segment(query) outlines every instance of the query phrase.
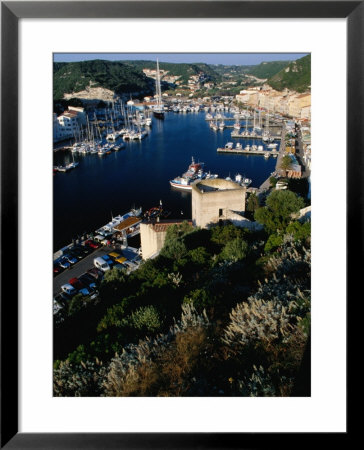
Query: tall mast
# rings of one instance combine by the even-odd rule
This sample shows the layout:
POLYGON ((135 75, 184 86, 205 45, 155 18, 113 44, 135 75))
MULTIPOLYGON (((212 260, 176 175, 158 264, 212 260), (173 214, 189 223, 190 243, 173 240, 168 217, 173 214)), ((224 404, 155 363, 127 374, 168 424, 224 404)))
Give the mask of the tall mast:
POLYGON ((157 63, 156 80, 156 87, 157 103, 158 109, 161 105, 161 92, 160 79, 159 66, 158 57, 157 59, 157 63))

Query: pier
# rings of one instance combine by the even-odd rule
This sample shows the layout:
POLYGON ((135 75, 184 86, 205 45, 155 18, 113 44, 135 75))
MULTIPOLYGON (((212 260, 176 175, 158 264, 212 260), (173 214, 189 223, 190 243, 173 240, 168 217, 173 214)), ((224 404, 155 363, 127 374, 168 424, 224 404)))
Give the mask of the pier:
POLYGON ((248 154, 261 155, 266 156, 264 155, 271 156, 278 156, 279 152, 280 151, 274 150, 254 150, 248 149, 250 150, 231 148, 233 149, 223 148, 217 148, 217 152, 220 153, 226 153, 243 154, 247 155, 248 154))
MULTIPOLYGON (((254 139, 258 139, 262 140, 262 136, 260 135, 251 134, 237 133, 232 132, 231 135, 232 138, 239 138, 254 139)), ((281 140, 281 136, 270 136, 275 140, 281 140)))

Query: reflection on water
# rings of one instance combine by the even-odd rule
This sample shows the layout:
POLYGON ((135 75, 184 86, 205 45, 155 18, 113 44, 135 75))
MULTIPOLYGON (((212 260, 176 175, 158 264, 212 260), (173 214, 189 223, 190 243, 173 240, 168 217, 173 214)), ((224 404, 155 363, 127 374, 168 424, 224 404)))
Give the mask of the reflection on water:
POLYGON ((79 160, 78 168, 66 173, 55 173, 54 178, 54 248, 58 249, 82 233, 93 231, 110 220, 111 212, 115 215, 124 213, 134 206, 141 206, 145 210, 158 205, 161 199, 165 209, 171 212, 170 218, 191 218, 191 196, 189 192, 172 189, 169 184, 169 180, 183 173, 191 162, 191 158, 205 163, 205 170, 217 174, 221 177, 234 176, 238 173, 253 179, 252 186, 258 186, 274 171, 276 159, 271 158, 267 159, 259 155, 242 155, 218 154, 216 149, 223 146, 229 141, 242 143, 243 147, 248 144, 261 144, 261 141, 231 139, 232 127, 218 132, 211 131, 203 113, 195 113, 181 114, 167 113, 164 120, 153 119, 153 125, 147 137, 141 141, 126 142, 125 148, 106 156, 92 155, 73 155, 69 152, 56 152, 54 159, 54 165, 79 160))

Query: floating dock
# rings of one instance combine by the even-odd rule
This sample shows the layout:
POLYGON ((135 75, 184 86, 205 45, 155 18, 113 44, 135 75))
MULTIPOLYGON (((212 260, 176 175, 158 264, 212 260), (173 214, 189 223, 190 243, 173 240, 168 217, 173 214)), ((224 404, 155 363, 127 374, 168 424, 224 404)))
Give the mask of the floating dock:
POLYGON ((248 149, 250 150, 231 148, 233 149, 225 148, 217 148, 217 152, 220 153, 227 153, 242 154, 246 155, 250 154, 268 156, 274 156, 278 157, 279 151, 275 150, 256 150, 248 149))
MULTIPOLYGON (((231 133, 231 137, 234 138, 239 138, 254 139, 258 139, 262 140, 262 136, 261 135, 249 134, 231 133)), ((271 137, 275 140, 281 140, 281 136, 273 136, 271 137)))

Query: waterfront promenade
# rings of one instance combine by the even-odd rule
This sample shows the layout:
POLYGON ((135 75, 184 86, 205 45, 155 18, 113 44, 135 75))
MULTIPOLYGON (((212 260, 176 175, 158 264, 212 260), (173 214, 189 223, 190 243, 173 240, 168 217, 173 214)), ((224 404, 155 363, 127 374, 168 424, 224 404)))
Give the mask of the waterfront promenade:
MULTIPOLYGON (((282 159, 285 154, 285 139, 286 129, 285 124, 283 124, 281 134, 281 143, 280 147, 279 152, 275 152, 279 154, 278 155, 276 163, 275 174, 280 175, 281 173, 280 164, 281 166, 282 159)), ((258 190, 259 194, 260 193, 267 191, 270 187, 270 179, 271 175, 261 184, 258 190)))

